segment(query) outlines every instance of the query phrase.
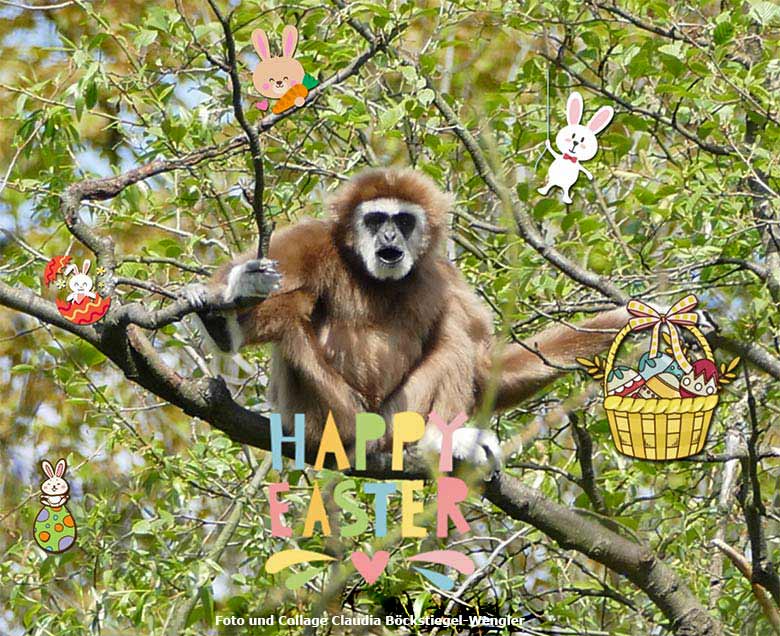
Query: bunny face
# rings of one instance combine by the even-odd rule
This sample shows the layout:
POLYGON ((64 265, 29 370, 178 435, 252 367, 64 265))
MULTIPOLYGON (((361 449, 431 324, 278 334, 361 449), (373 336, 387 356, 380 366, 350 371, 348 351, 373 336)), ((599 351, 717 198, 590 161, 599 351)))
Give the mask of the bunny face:
POLYGON ((253 82, 256 89, 262 96, 276 99, 282 96, 293 86, 302 82, 304 75, 304 70, 301 64, 295 60, 283 58, 275 58, 262 62, 255 68, 253 75, 253 82))
POLYGON ((81 274, 76 274, 69 279, 69 286, 72 291, 81 294, 85 294, 91 290, 93 286, 93 281, 88 275, 79 273, 81 274))
POLYGON ((580 124, 583 111, 583 101, 581 95, 577 92, 572 92, 567 101, 567 117, 568 125, 559 132, 556 137, 556 144, 558 148, 565 157, 571 160, 586 161, 592 158, 598 150, 598 143, 596 137, 610 122, 614 114, 614 110, 608 106, 600 108, 585 126, 580 124))
POLYGON ((90 260, 86 259, 83 264, 81 273, 74 264, 70 264, 65 272, 74 274, 68 279, 68 284, 72 292, 82 295, 86 295, 92 290, 93 284, 92 278, 87 273, 89 270, 91 265, 90 260))
POLYGON ((293 58, 297 46, 298 36, 297 29, 291 25, 286 25, 283 31, 282 38, 282 56, 276 57, 271 55, 267 37, 264 31, 259 29, 252 32, 252 41, 260 61, 253 73, 253 82, 257 91, 265 97, 278 98, 285 94, 291 87, 302 82, 305 74, 303 67, 298 61, 293 58))
POLYGON ((64 459, 60 459, 56 464, 56 468, 52 468, 51 464, 47 461, 43 459, 42 466, 43 473, 48 477, 41 485, 41 491, 46 495, 53 496, 64 495, 69 491, 69 487, 67 483, 62 477, 66 468, 66 463, 64 459))
POLYGON ((561 129, 556 136, 556 145, 560 152, 575 158, 580 161, 586 161, 592 158, 596 153, 598 149, 598 144, 595 134, 585 126, 579 125, 570 126, 561 129))

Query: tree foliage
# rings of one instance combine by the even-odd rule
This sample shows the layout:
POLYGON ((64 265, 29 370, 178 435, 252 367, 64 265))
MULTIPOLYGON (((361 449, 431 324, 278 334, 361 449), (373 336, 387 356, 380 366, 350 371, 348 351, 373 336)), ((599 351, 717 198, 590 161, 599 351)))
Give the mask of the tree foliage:
MULTIPOLYGON (((219 633, 213 616, 348 609, 357 613, 436 615, 461 611, 526 616, 536 633, 617 634, 780 634, 780 580, 776 571, 778 413, 780 268, 777 161, 780 9, 772 2, 553 2, 349 2, 65 1, 51 3, 0 2, 3 65, 0 71, 0 251, 0 466, 1 632, 18 634, 208 633, 219 633), (504 488, 470 498, 467 515, 476 531, 462 541, 488 564, 454 605, 409 571, 396 567, 370 588, 325 568, 296 594, 261 566, 283 543, 270 537, 264 481, 275 479, 241 419, 264 410, 268 349, 245 350, 239 360, 216 360, 201 346, 174 292, 258 243, 258 214, 273 227, 328 213, 321 201, 342 181, 366 165, 410 165, 429 174, 456 196, 449 253, 495 313, 496 329, 507 340, 526 337, 555 321, 571 322, 637 296, 665 305, 692 291, 719 325, 709 339, 719 364, 745 361, 723 393, 704 453, 687 461, 655 463, 630 460, 615 452, 596 384, 585 371, 574 371, 535 399, 489 423, 505 441, 519 434, 523 447, 506 462, 504 488), (586 117, 604 103, 616 106, 615 122, 601 135, 593 182, 579 180, 573 206, 536 193, 545 176, 544 140, 565 124, 564 101, 573 88, 585 95, 586 117), (321 83, 303 109, 270 118, 253 106, 251 30, 264 27, 275 46, 286 23, 298 25, 300 62, 321 83), (97 259, 110 275, 114 304, 104 327, 72 329, 60 322, 40 278, 47 258, 64 253, 97 259), (67 456, 79 546, 60 557, 42 555, 30 537, 41 477, 37 461, 67 456), (234 42, 245 128, 235 104, 222 17, 234 42), (210 379, 219 374, 242 411, 233 408, 210 379), (263 171, 253 164, 248 129, 257 134, 263 171), (174 375, 192 380, 177 393, 174 375)), ((372 544, 368 535, 358 545, 313 538, 337 553, 372 544)), ((291 494, 293 510, 305 506, 308 472, 291 494)))

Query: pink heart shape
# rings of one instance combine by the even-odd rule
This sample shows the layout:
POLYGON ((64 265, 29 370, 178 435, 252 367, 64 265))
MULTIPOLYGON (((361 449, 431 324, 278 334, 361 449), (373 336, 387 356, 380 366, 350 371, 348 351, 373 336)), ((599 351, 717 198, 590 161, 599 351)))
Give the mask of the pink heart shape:
POLYGON ((376 552, 372 558, 362 552, 353 552, 350 558, 357 571, 361 574, 368 584, 374 583, 382 573, 386 567, 391 553, 381 550, 376 552))
POLYGON ((256 103, 256 107, 261 110, 265 111, 269 108, 269 104, 267 99, 263 99, 262 101, 256 103))

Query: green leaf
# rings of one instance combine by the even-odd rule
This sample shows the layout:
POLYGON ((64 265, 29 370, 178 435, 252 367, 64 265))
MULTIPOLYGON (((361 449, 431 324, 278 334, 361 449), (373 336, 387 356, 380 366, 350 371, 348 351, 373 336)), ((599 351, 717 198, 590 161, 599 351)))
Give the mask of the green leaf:
POLYGON ((91 109, 96 105, 98 97, 98 89, 96 81, 92 81, 87 84, 84 99, 86 108, 91 109))
POLYGON ((157 39, 158 33, 157 31, 144 29, 136 36, 134 40, 135 44, 138 48, 142 48, 148 46, 153 43, 157 39))
POLYGON ((135 522, 132 527, 132 533, 139 535, 151 534, 152 530, 152 525, 150 521, 145 519, 142 519, 135 522))
POLYGON ((214 617, 214 601, 210 585, 203 585, 199 591, 199 596, 203 610, 204 621, 206 624, 213 625, 215 620, 214 617))
POLYGON ((717 45, 724 45, 732 39, 735 31, 734 26, 729 22, 721 22, 715 27, 713 34, 713 39, 717 45))
POLYGON ((427 88, 420 90, 417 94, 418 99, 422 104, 426 106, 430 105, 433 101, 435 97, 435 93, 432 89, 427 88))

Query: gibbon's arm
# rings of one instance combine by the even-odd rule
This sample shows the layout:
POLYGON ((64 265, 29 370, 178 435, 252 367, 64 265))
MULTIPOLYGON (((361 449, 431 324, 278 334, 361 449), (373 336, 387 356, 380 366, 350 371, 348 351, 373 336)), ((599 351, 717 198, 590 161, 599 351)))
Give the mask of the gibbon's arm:
POLYGON ((575 328, 557 325, 523 341, 524 345, 514 344, 507 346, 497 364, 500 375, 498 382, 495 404, 497 410, 506 409, 523 401, 548 384, 565 374, 567 370, 559 367, 570 367, 576 365, 576 357, 591 358, 608 348, 617 333, 627 322, 630 317, 625 307, 603 313, 579 324, 575 328), (604 332, 581 331, 577 329, 600 330, 604 332))
POLYGON ((223 351, 236 351, 242 346, 261 343, 274 343, 287 364, 296 369, 318 395, 318 400, 333 412, 338 421, 348 421, 357 412, 366 410, 364 400, 326 360, 311 323, 311 316, 317 301, 312 278, 318 275, 316 267, 308 259, 313 254, 317 254, 318 241, 322 241, 325 225, 317 222, 308 222, 277 234, 272 239, 269 255, 279 261, 259 261, 247 256, 241 257, 214 275, 211 285, 223 285, 225 301, 249 298, 255 304, 241 309, 209 313, 201 312, 199 316, 210 336, 223 351), (269 296, 267 279, 271 275, 274 285, 269 296))

